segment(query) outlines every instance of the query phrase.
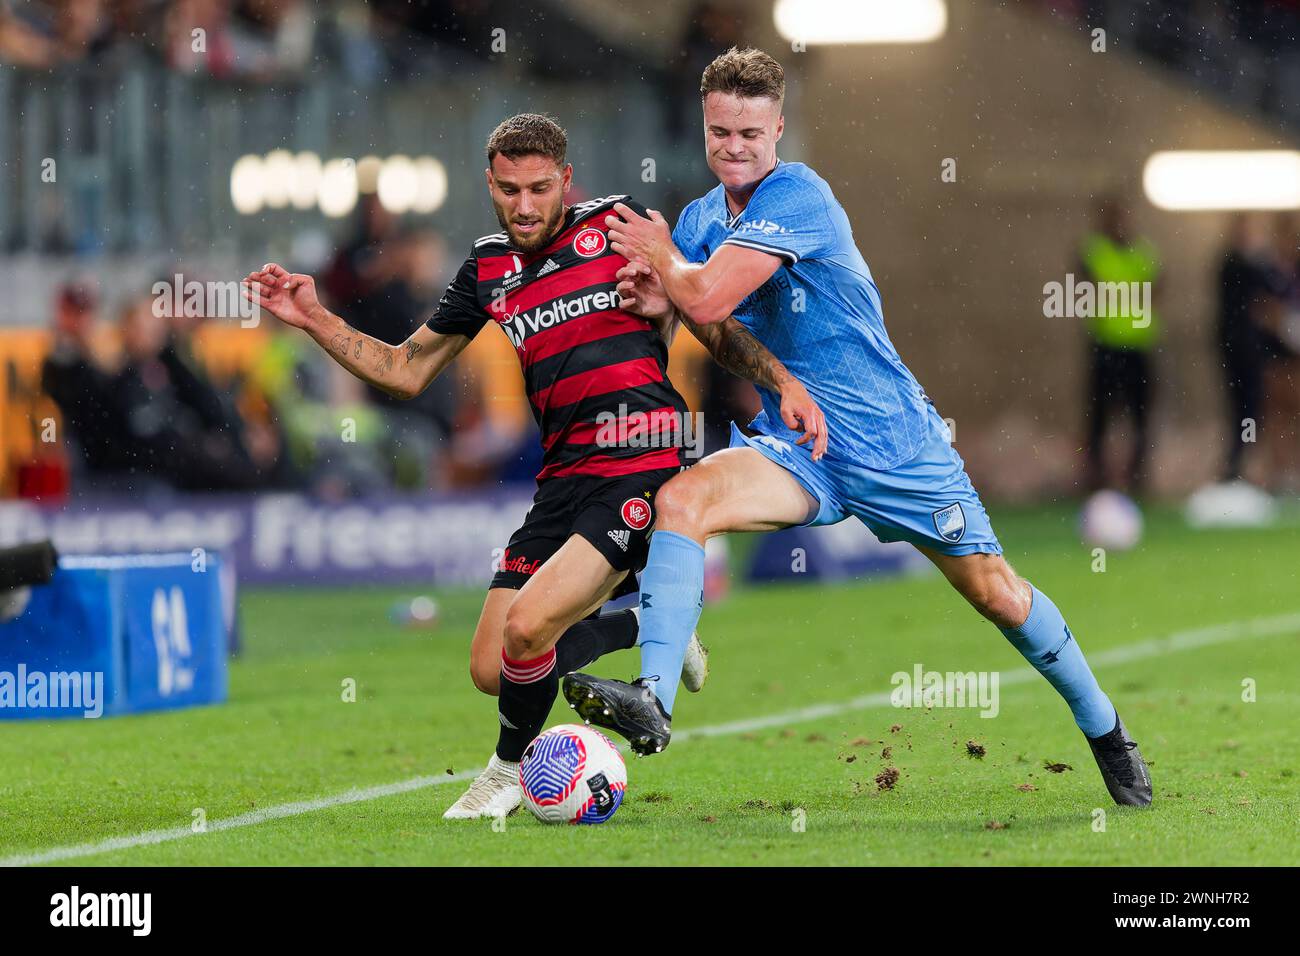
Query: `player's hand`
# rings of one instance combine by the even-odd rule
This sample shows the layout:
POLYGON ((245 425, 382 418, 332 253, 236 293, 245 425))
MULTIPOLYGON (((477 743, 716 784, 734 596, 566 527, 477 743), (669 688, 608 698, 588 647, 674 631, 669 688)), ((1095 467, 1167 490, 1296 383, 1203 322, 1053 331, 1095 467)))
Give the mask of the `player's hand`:
POLYGON ((783 421, 790 429, 804 432, 795 444, 803 445, 809 441, 813 442, 812 458, 815 462, 823 457, 827 449, 828 435, 825 418, 820 408, 801 383, 791 377, 780 389, 781 404, 780 410, 783 421))
POLYGON ((639 260, 653 265, 663 253, 673 248, 670 227, 662 215, 654 210, 647 210, 650 218, 642 217, 625 204, 617 202, 612 209, 617 215, 607 216, 605 222, 608 228, 608 237, 615 252, 630 260, 639 260))
POLYGON ((240 286, 244 297, 269 312, 287 325, 297 328, 307 328, 321 309, 312 277, 304 274, 292 274, 276 263, 268 263, 260 270, 250 273, 240 286))
POLYGON ((654 322, 662 322, 674 315, 674 307, 657 275, 650 266, 638 259, 629 262, 615 274, 620 281, 616 287, 620 297, 619 308, 654 322))

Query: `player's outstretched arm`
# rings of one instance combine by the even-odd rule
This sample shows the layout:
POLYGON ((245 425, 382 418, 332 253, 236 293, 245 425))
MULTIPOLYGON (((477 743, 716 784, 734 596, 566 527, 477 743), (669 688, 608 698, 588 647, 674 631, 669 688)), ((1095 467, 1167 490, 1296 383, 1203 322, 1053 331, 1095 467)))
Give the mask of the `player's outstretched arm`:
POLYGON ((273 262, 246 277, 245 296, 287 325, 307 332, 337 363, 357 377, 399 399, 410 399, 421 393, 471 341, 467 336, 440 334, 421 324, 401 346, 394 346, 359 331, 318 303, 312 276, 289 273, 273 262))

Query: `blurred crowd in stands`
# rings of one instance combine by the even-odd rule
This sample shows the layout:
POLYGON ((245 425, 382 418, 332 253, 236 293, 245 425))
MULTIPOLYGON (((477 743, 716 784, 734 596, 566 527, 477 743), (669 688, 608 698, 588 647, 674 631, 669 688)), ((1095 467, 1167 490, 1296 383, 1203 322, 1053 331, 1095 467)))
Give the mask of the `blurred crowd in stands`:
MULTIPOLYGON (((375 0, 348 2, 344 0, 0 0, 0 61, 40 70, 116 56, 151 55, 180 73, 248 81, 292 80, 310 70, 318 60, 339 66, 352 81, 361 84, 455 71, 461 73, 500 55, 493 45, 503 24, 519 24, 518 10, 512 0, 375 0)), ((567 14, 559 0, 539 0, 527 31, 512 31, 509 59, 523 69, 554 80, 595 75, 669 75, 664 67, 634 48, 624 47, 617 58, 610 57, 608 43, 567 14)))
MULTIPOLYGON (((488 381, 464 363, 457 363, 415 400, 401 403, 349 376, 309 339, 264 316, 256 329, 244 330, 234 320, 170 314, 171 291, 159 297, 149 288, 109 308, 91 284, 75 281, 62 288, 54 305, 53 340, 41 372, 41 388, 58 405, 65 431, 58 448, 64 451, 76 492, 171 488, 187 491, 236 491, 258 489, 307 489, 324 496, 345 497, 392 489, 457 488, 495 481, 529 481, 540 466, 540 449, 529 420, 488 415, 488 381), (216 376, 201 356, 214 331, 227 337, 258 336, 253 359, 226 376, 216 376)), ((403 227, 369 194, 358 207, 355 232, 319 276, 318 288, 326 304, 365 332, 397 345, 430 315, 450 275, 444 240, 429 229, 403 227)))
POLYGON ((1300 124, 1300 0, 1022 0, 1026 5, 1043 9, 1091 29, 1104 27, 1110 35, 1109 43, 1177 70, 1203 89, 1277 116, 1293 124, 1300 124))

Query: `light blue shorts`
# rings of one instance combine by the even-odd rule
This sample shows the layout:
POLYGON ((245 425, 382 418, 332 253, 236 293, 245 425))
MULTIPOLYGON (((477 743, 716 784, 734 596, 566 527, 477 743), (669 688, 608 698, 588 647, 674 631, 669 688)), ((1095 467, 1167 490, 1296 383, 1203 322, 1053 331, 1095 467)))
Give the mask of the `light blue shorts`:
POLYGON ((732 423, 731 447, 749 446, 790 472, 818 502, 818 513, 806 524, 810 526, 835 524, 851 516, 859 518, 881 542, 905 541, 954 556, 982 553, 1003 553, 985 510, 964 469, 964 463, 949 441, 949 429, 932 405, 928 409, 928 432, 920 451, 910 460, 889 470, 876 470, 827 455, 819 462, 812 461, 812 442, 801 445, 767 434, 767 414, 761 413, 746 429, 757 434, 747 435, 732 423))

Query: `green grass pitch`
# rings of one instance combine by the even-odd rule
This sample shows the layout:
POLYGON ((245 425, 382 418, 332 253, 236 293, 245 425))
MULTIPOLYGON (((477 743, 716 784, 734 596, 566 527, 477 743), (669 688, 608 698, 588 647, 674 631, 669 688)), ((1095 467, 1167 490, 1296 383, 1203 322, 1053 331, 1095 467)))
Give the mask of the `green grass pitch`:
MULTIPOLYGON (((444 617, 435 631, 403 630, 387 622, 391 601, 419 588, 250 591, 243 596, 246 653, 232 665, 230 702, 220 707, 99 721, 0 722, 0 862, 27 862, 50 850, 126 837, 122 848, 54 860, 75 865, 456 864, 642 864, 1296 864, 1300 746, 1300 565, 1295 524, 1266 531, 1193 532, 1168 513, 1156 513, 1137 552, 1109 555, 1105 572, 1096 574, 1065 510, 998 513, 995 521, 1015 567, 1055 598, 1152 766, 1156 803, 1147 811, 1115 808, 1064 705, 1041 679, 1011 678, 1025 663, 935 575, 834 587, 802 586, 740 591, 706 611, 700 628, 713 653, 713 676, 701 695, 680 695, 675 730, 692 732, 652 759, 629 759, 628 798, 609 825, 547 828, 522 811, 500 825, 440 819, 465 784, 446 777, 480 768, 495 740, 495 705, 469 684, 466 650, 481 594, 438 593, 444 617), (976 710, 842 705, 891 690, 890 675, 918 664, 935 671, 999 671, 1004 679, 997 718, 981 718, 976 710), (414 779, 410 788, 316 808, 282 808, 414 779), (346 678, 356 680, 357 702, 341 700, 346 678), (1255 681, 1255 700, 1242 700, 1245 680, 1255 681), (142 843, 138 835, 156 831, 172 838, 142 843)), ((608 657, 596 670, 624 678, 636 674, 635 651, 608 657)), ((569 710, 557 704, 551 723, 568 722, 569 710)))

